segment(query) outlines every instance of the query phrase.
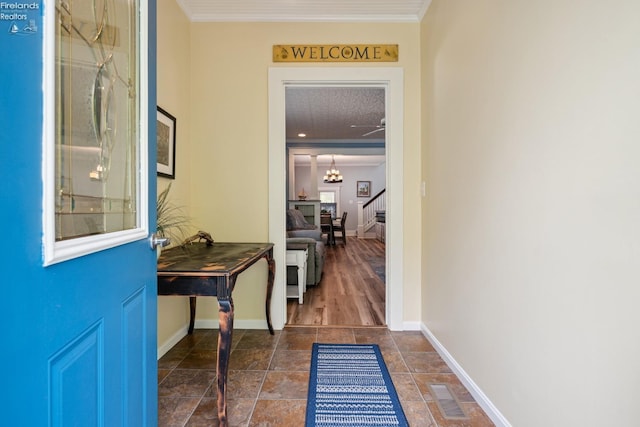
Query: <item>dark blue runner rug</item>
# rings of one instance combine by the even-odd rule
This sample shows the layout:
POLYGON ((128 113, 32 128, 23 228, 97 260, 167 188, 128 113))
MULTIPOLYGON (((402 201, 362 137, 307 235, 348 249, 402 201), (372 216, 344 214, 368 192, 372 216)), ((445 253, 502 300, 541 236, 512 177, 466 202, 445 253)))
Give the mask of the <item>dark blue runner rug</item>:
POLYGON ((306 427, 348 427, 363 426, 370 427, 409 426, 378 346, 374 344, 325 344, 313 343, 306 417, 306 427))

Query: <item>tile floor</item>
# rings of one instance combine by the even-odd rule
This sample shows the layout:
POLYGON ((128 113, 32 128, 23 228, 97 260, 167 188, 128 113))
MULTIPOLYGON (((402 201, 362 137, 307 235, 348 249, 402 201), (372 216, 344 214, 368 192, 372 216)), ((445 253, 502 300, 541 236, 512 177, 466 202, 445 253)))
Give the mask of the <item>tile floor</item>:
MULTIPOLYGON (((288 327, 272 336, 265 330, 234 330, 228 387, 228 413, 230 426, 304 426, 312 342, 343 343, 375 343, 379 345, 398 394, 404 411, 412 427, 480 427, 494 425, 420 332, 391 332, 384 328, 288 327), (428 388, 430 382, 447 383, 467 414, 468 419, 448 420, 443 417, 428 388)), ((159 426, 217 426, 215 369, 216 361, 217 330, 196 330, 193 335, 185 337, 158 361, 159 426)))

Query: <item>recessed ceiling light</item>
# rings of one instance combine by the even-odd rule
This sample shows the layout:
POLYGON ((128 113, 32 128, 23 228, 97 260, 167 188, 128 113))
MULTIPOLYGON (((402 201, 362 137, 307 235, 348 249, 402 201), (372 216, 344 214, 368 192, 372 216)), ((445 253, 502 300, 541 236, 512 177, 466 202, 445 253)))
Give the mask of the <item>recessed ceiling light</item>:
POLYGON ((306 137, 306 134, 304 133, 300 133, 299 132, 298 137, 306 137))

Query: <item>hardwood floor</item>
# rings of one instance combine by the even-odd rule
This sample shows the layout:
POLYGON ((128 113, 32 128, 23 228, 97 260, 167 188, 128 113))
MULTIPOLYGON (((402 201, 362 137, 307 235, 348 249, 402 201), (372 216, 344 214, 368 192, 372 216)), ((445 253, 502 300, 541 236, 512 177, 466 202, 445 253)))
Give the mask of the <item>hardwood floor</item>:
POLYGON ((308 287, 304 296, 304 304, 300 305, 297 299, 289 299, 287 307, 287 325, 301 325, 362 326, 385 326, 385 282, 376 272, 384 276, 385 244, 375 239, 359 239, 355 237, 347 237, 347 246, 340 242, 335 246, 327 246, 322 279, 318 286, 308 287))

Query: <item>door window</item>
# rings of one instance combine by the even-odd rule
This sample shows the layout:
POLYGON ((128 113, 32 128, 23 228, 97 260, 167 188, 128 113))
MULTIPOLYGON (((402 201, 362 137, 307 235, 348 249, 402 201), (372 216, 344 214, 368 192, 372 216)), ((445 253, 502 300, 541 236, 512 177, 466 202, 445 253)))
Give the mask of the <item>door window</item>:
POLYGON ((54 40, 52 64, 53 70, 51 83, 53 87, 52 137, 44 146, 55 148, 47 151, 48 171, 54 179, 44 181, 50 196, 45 204, 45 263, 54 262, 133 240, 146 235, 146 198, 140 197, 146 171, 146 143, 146 110, 140 77, 144 61, 140 61, 140 46, 141 22, 137 18, 138 3, 126 0, 68 0, 56 2, 54 40))

